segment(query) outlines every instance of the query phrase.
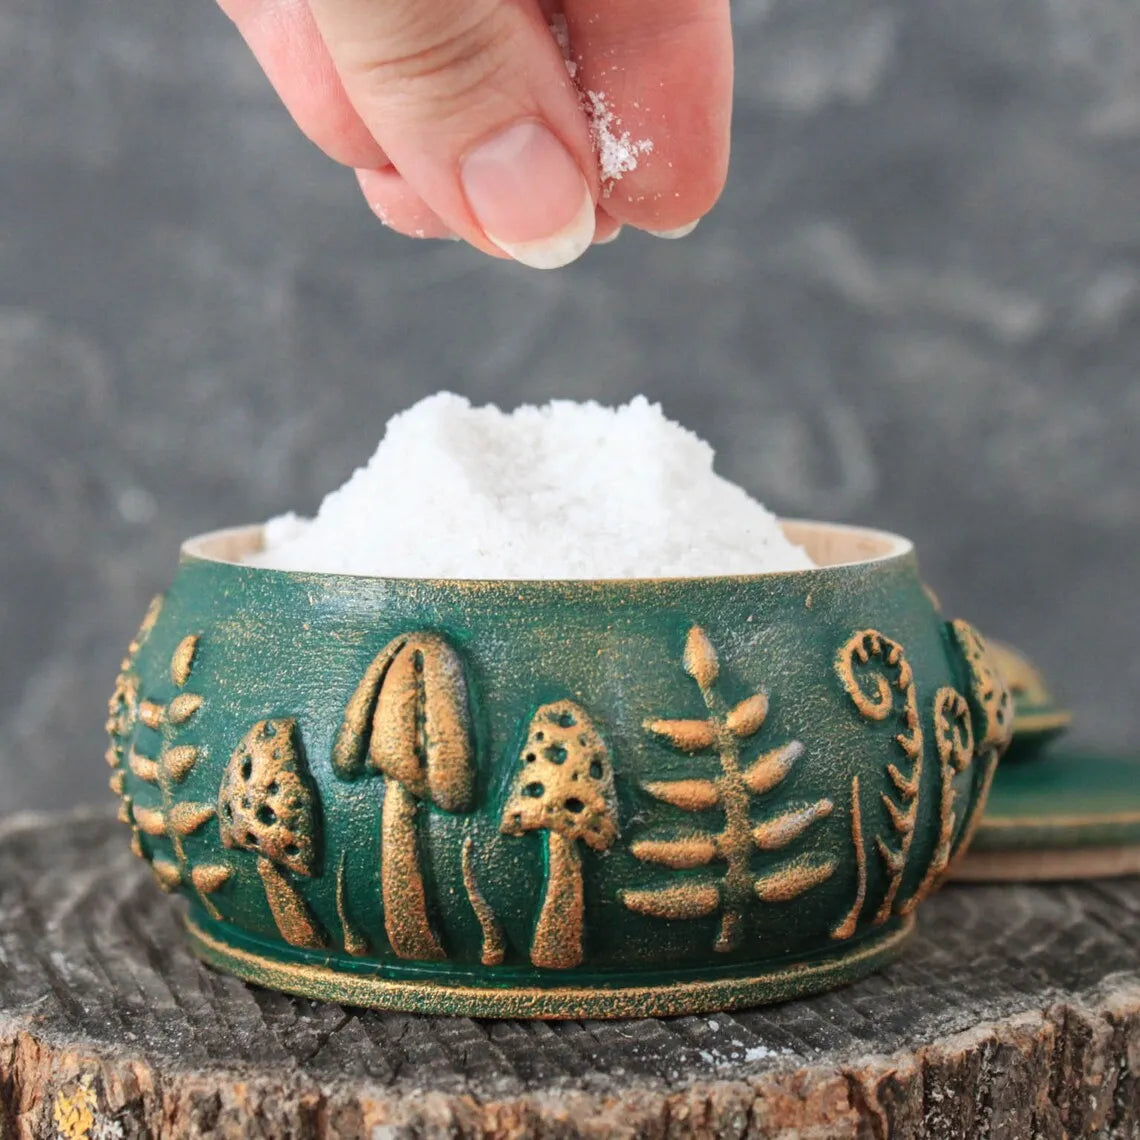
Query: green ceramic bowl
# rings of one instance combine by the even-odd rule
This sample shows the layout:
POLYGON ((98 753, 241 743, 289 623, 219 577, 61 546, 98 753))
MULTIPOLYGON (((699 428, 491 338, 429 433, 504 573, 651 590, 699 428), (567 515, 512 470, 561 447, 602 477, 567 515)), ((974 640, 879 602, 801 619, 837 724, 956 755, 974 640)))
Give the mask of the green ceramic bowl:
POLYGON ((1012 720, 1007 694, 989 666, 984 643, 966 623, 943 621, 922 588, 911 543, 888 534, 834 525, 785 523, 822 568, 742 577, 604 581, 474 581, 402 580, 272 571, 240 564, 261 540, 258 528, 221 532, 188 542, 172 589, 154 603, 125 661, 111 702, 109 762, 136 853, 149 862, 159 883, 188 897, 190 942, 205 960, 246 979, 296 993, 381 1008, 483 1016, 638 1016, 730 1008, 822 989, 865 974, 899 951, 919 901, 939 883, 976 822, 1012 720))

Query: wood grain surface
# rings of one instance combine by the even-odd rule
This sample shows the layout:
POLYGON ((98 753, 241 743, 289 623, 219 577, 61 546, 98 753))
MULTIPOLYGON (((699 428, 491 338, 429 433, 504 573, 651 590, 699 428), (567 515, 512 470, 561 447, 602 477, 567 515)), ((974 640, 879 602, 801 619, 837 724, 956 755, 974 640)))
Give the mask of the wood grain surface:
POLYGON ((0 824, 0 1137, 275 1137, 662 1137, 993 1137, 1140 1137, 1140 878, 1052 886, 952 886, 923 907, 919 931, 901 961, 880 975, 836 993, 736 1014, 625 1022, 536 1023, 415 1017, 324 1005, 246 986, 199 965, 184 948, 179 909, 126 851, 122 829, 100 812, 12 816, 0 824))

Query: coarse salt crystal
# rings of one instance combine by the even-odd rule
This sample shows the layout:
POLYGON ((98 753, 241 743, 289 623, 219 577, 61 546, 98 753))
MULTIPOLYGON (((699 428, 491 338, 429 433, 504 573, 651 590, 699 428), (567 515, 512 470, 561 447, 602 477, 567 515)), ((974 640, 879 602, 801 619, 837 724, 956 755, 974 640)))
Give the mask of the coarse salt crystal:
POLYGON ((612 189, 613 184, 625 175, 637 169, 640 157, 651 153, 654 147, 653 140, 646 138, 634 141, 628 131, 622 129, 622 121, 608 106, 604 92, 589 90, 583 92, 592 138, 598 158, 600 176, 607 195, 612 189))
POLYGON ((814 565, 802 549, 788 541, 776 518, 743 490, 713 472, 713 449, 641 396, 618 408, 561 400, 504 413, 494 406, 473 407, 465 398, 442 392, 393 417, 374 456, 341 487, 326 497, 312 521, 289 514, 266 524, 264 550, 247 559, 251 564, 282 569, 395 577, 575 579, 716 575, 804 569, 814 565))

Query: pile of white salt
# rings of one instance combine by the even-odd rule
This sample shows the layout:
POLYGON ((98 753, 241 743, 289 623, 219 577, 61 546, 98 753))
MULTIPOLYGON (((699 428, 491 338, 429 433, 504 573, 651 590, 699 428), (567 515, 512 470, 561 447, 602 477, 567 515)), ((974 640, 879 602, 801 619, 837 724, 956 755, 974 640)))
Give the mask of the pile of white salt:
POLYGON ((459 396, 444 393, 429 397, 391 420, 375 455, 341 487, 326 497, 312 521, 289 514, 266 524, 264 550, 248 559, 252 564, 283 569, 399 577, 569 579, 719 575, 803 569, 814 565, 803 550, 786 539, 775 517, 740 488, 713 472, 713 449, 641 396, 618 409, 563 400, 504 413, 494 406, 475 407, 459 396))

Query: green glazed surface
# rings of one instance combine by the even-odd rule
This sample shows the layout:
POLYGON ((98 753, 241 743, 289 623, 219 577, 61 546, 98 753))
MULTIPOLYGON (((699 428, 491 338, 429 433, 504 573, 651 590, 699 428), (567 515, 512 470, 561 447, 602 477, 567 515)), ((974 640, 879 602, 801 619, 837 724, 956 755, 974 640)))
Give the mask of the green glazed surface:
POLYGON ((970 850, 979 852, 1027 849, 1140 845, 1140 757, 1098 755, 1062 745, 1054 745, 1035 756, 1030 764, 1001 764, 994 781, 988 806, 970 850))
POLYGON ((291 991, 385 1007, 482 1016, 621 1016, 684 1012, 773 1000, 855 979, 897 951, 919 898, 935 887, 975 822, 1008 732, 1008 699, 985 669, 984 647, 940 617, 922 588, 910 544, 868 531, 811 526, 812 545, 878 552, 877 557, 804 571, 747 577, 599 582, 475 582, 382 579, 273 571, 205 557, 203 551, 252 549, 257 532, 228 532, 189 544, 175 581, 127 657, 112 704, 110 761, 136 851, 153 863, 159 882, 190 897, 192 944, 203 957, 246 978, 291 991))

